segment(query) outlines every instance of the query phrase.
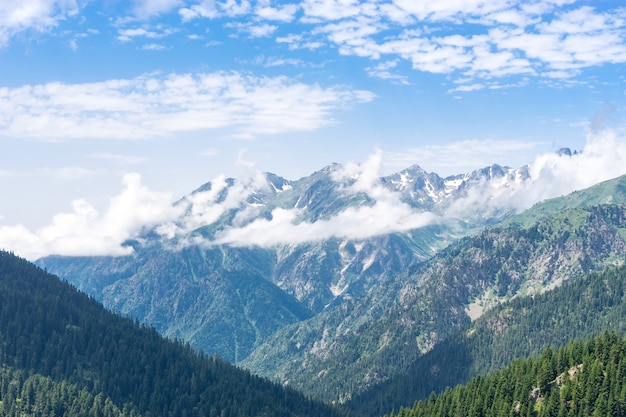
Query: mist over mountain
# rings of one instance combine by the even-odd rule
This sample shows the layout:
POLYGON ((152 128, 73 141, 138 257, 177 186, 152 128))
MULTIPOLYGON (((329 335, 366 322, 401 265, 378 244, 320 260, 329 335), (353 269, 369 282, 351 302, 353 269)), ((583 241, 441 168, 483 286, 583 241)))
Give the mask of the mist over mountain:
POLYGON ((591 133, 583 150, 539 155, 526 166, 516 169, 500 167, 492 170, 493 178, 487 180, 490 168, 444 177, 426 172, 415 166, 392 175, 382 175, 385 154, 377 151, 364 163, 335 164, 298 180, 289 180, 250 167, 250 176, 235 179, 218 176, 191 194, 177 199, 170 193, 153 190, 144 185, 139 174, 130 173, 124 177, 121 193, 111 199, 107 208, 100 211, 83 198, 72 201, 72 211, 56 214, 47 226, 32 230, 22 225, 0 227, 0 244, 31 260, 49 255, 80 256, 117 256, 131 254, 137 243, 144 242, 147 236, 158 237, 171 246, 194 244, 270 247, 276 245, 312 243, 327 239, 362 239, 392 233, 402 233, 442 222, 475 221, 477 216, 499 217, 521 211, 544 199, 564 195, 625 174, 626 145, 615 132, 609 130, 591 133), (333 185, 317 186, 307 189, 325 177, 333 185), (326 191, 323 206, 316 209, 312 207, 326 191), (204 228, 205 234, 195 233, 198 228, 204 228), (306 188, 310 194, 299 195, 306 188))
MULTIPOLYGON (((290 181, 273 174, 260 174, 248 181, 220 178, 203 185, 171 206, 178 216, 174 220, 143 229, 135 238, 125 240, 121 248, 126 256, 54 256, 40 259, 37 263, 100 299, 108 307, 154 326, 165 335, 190 341, 195 346, 234 362, 242 361, 269 337, 284 327, 314 316, 334 306, 366 296, 374 289, 393 285, 397 278, 457 239, 516 214, 522 195, 542 182, 533 178, 531 166, 517 169, 495 165, 465 174, 442 178, 415 165, 391 176, 379 177, 380 155, 376 155, 364 164, 332 165, 296 181, 290 181)), ((583 154, 552 156, 553 160, 566 165, 583 154)), ((128 206, 121 197, 118 211, 128 206)), ((523 202, 524 207, 533 203, 531 199, 523 202)), ((129 189, 139 185, 130 181, 129 189)))
POLYGON ((623 203, 623 177, 552 200, 545 199, 577 185, 595 181, 593 172, 586 176, 573 169, 594 159, 593 153, 564 151, 519 169, 494 165, 465 174, 443 177, 413 166, 392 175, 380 176, 380 154, 363 164, 333 164, 293 182, 272 173, 261 173, 245 181, 223 177, 204 184, 169 206, 176 216, 144 227, 121 244, 122 253, 115 256, 47 256, 36 263, 102 301, 105 306, 155 327, 163 335, 191 342, 193 346, 325 400, 341 402, 389 378, 500 301, 557 286, 565 280, 610 265, 616 252, 624 251, 620 216, 605 217, 613 211, 591 210, 590 205, 623 203), (537 226, 547 218, 549 226, 537 226), (539 201, 543 202, 516 216, 539 201))

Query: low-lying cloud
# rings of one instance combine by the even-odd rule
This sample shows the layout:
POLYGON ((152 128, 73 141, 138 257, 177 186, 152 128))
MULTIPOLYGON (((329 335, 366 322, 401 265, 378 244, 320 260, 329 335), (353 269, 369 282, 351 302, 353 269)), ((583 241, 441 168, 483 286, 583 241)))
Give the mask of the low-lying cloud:
POLYGON ((437 221, 437 217, 432 213, 417 211, 401 201, 400 194, 385 188, 380 181, 380 171, 382 160, 382 153, 378 152, 363 164, 349 164, 333 174, 334 180, 341 184, 351 181, 343 190, 348 194, 362 192, 373 200, 374 204, 347 208, 329 219, 318 220, 314 222, 300 220, 302 209, 288 209, 278 208, 272 211, 271 220, 258 219, 241 227, 229 227, 220 232, 213 243, 237 246, 255 246, 269 247, 282 244, 299 244, 333 238, 360 240, 379 235, 405 231, 422 227, 437 221))
MULTIPOLYGON (((261 208, 253 198, 256 192, 272 190, 262 173, 257 171, 247 178, 232 182, 221 176, 213 180, 209 189, 191 194, 175 203, 171 194, 153 191, 144 186, 138 173, 124 176, 121 193, 111 199, 108 208, 101 214, 85 200, 74 200, 71 212, 54 215, 49 226, 33 231, 22 225, 0 227, 0 247, 14 252, 29 259, 34 259, 51 254, 72 255, 124 255, 132 253, 133 249, 124 243, 131 239, 140 239, 144 232, 152 230, 175 245, 191 244, 270 247, 285 244, 299 244, 333 238, 360 240, 383 234, 409 231, 445 220, 431 213, 417 210, 402 201, 400 193, 389 190, 380 181, 384 154, 378 151, 362 164, 349 163, 335 170, 332 178, 345 193, 363 193, 368 197, 369 204, 349 207, 331 217, 315 221, 306 220, 301 209, 286 207, 272 209, 271 216, 257 217, 261 208), (189 237, 196 228, 216 223, 226 211, 235 209, 239 211, 230 225, 219 229, 211 240, 189 237)), ((449 208, 447 215, 456 218, 470 218, 478 207, 521 211, 544 199, 556 197, 589 187, 603 181, 626 174, 626 137, 610 129, 599 132, 591 132, 586 145, 580 152, 570 156, 550 153, 541 155, 528 165, 528 176, 525 180, 485 182, 449 208)))
POLYGON ((523 181, 511 182, 504 186, 498 182, 486 183, 470 192, 467 197, 455 203, 449 213, 460 217, 469 216, 479 208, 489 207, 493 209, 508 209, 520 212, 543 200, 562 196, 626 174, 626 137, 610 129, 596 132, 590 131, 584 149, 571 156, 549 153, 540 155, 528 165, 528 178, 523 181))
POLYGON ((48 226, 32 231, 22 225, 12 226, 0 226, 0 247, 14 252, 28 259, 36 259, 43 256, 54 254, 73 256, 104 255, 126 255, 132 253, 132 248, 123 244, 129 239, 135 238, 148 228, 157 226, 179 215, 178 209, 174 206, 171 194, 152 191, 143 185, 139 174, 129 174, 123 177, 121 193, 110 200, 108 208, 102 215, 93 206, 83 199, 77 199, 71 203, 72 212, 55 214, 48 226))

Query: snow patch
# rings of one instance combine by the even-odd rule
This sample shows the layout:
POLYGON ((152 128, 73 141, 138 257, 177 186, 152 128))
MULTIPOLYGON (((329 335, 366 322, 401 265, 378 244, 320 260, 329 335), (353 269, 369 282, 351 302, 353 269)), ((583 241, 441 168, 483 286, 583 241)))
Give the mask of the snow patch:
POLYGON ((292 188, 293 187, 289 184, 282 184, 284 185, 280 188, 275 185, 276 184, 270 183, 272 187, 277 194, 279 194, 285 191, 291 190, 292 188))
POLYGON ((366 259, 363 262, 362 272, 364 272, 368 270, 373 264, 376 259, 376 252, 374 252, 366 259))
POLYGON ((340 284, 342 280, 340 280, 340 282, 336 284, 331 285, 329 288, 334 297, 338 297, 346 291, 349 285, 345 285, 341 286, 338 284, 340 284))

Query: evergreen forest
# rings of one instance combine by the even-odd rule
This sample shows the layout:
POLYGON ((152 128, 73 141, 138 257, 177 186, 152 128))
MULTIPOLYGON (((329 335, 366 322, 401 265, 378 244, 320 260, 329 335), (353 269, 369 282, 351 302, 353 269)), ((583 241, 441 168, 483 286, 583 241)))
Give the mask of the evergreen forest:
POLYGON ((626 416, 626 339, 614 333, 606 332, 592 340, 572 342, 560 349, 546 348, 539 357, 528 359, 517 359, 505 368, 487 377, 477 376, 466 385, 448 388, 437 397, 433 392, 427 399, 416 402, 412 408, 403 408, 398 413, 392 412, 391 417, 454 417, 476 416, 511 417, 515 416, 536 417, 552 416, 587 417, 626 416))
POLYGON ((487 375, 502 368, 515 359, 540 355, 547 347, 562 346, 573 340, 582 340, 599 335, 606 331, 612 331, 626 335, 626 266, 623 265, 574 279, 555 289, 538 295, 517 298, 495 307, 462 331, 435 346, 432 350, 421 356, 401 375, 377 386, 361 395, 355 396, 346 406, 361 415, 378 416, 403 406, 409 406, 417 399, 426 399, 432 392, 441 393, 447 388, 466 383, 473 377, 487 375))
POLYGON ((179 341, 165 339, 152 328, 108 311, 98 302, 30 263, 3 250, 0 254, 0 359, 2 365, 0 387, 0 415, 23 416, 114 416, 120 415, 237 417, 252 416, 339 416, 344 413, 335 408, 310 399, 295 391, 238 369, 217 357, 204 354, 179 341))

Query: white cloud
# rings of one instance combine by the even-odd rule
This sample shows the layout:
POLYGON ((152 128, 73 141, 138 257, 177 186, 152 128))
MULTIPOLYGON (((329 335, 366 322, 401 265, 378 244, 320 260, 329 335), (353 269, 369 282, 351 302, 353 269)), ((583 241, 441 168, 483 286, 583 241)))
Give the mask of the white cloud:
POLYGON ((167 48, 163 45, 162 44, 150 43, 151 44, 146 44, 142 46, 142 49, 145 50, 154 51, 158 51, 166 49, 167 48))
POLYGON ((135 15, 141 18, 147 18, 156 15, 169 12, 184 3, 182 0, 133 0, 134 6, 133 8, 135 15))
POLYGON ((290 22, 294 20, 297 11, 299 6, 295 4, 289 4, 283 5, 279 7, 271 7, 269 1, 259 1, 259 2, 255 11, 256 14, 259 18, 273 21, 290 22))
MULTIPOLYGON (((578 75, 576 70, 605 64, 626 62, 626 15, 619 8, 600 13, 590 6, 575 7, 574 0, 554 1, 540 0, 531 4, 510 0, 469 0, 430 2, 398 0, 389 5, 373 1, 343 0, 305 0, 301 3, 302 15, 300 22, 310 26, 310 31, 300 31, 298 35, 279 36, 276 41, 289 44, 291 48, 306 48, 310 45, 334 45, 341 54, 377 59, 383 58, 393 60, 399 58, 409 61, 417 71, 452 74, 454 79, 470 78, 469 84, 476 84, 478 79, 483 80, 516 76, 529 76, 556 79, 578 75)), ((397 80, 382 72, 387 79, 397 80)))
MULTIPOLYGON (((170 193, 155 192, 142 185, 139 175, 130 173, 124 177, 122 191, 109 201, 109 207, 101 214, 92 205, 81 199, 72 202, 72 212, 56 214, 48 226, 32 231, 23 226, 0 226, 0 247, 8 248, 29 259, 51 254, 78 255, 121 255, 130 253, 132 249, 124 244, 127 240, 140 238, 142 232, 153 228, 165 239, 174 239, 175 245, 196 244, 269 247, 284 244, 297 244, 333 238, 360 240, 383 234, 409 231, 444 220, 430 213, 417 210, 402 202, 400 194, 385 188, 380 181, 383 158, 389 155, 378 151, 362 164, 349 163, 334 172, 333 179, 345 193, 366 193, 369 204, 349 207, 329 218, 316 221, 303 221, 301 209, 275 208, 270 218, 258 218, 258 206, 250 203, 253 193, 270 189, 262 173, 250 165, 251 177, 231 182, 222 176, 215 178, 210 189, 192 194, 175 204, 170 193), (214 240, 208 241, 188 233, 215 222, 230 209, 240 210, 231 225, 218 231, 214 240)), ((587 143, 581 153, 571 156, 562 156, 552 153, 539 155, 528 167, 529 178, 506 179, 483 183, 449 209, 447 215, 453 218, 466 218, 476 215, 476 209, 523 210, 542 200, 563 195, 626 174, 626 138, 611 130, 590 133, 587 143)), ((490 147, 486 144, 466 144, 484 151, 490 147)), ((508 150, 513 151, 523 145, 511 142, 508 150)), ((448 151, 461 152, 465 149, 458 145, 448 151)), ((422 154, 416 160, 423 160, 430 156, 422 154)))
MULTIPOLYGON (((626 63, 626 13, 623 8, 615 7, 600 11, 590 5, 577 6, 577 0, 537 0, 530 2, 515 0, 469 0, 435 1, 394 0, 387 2, 372 0, 305 0, 274 5, 270 0, 260 0, 254 8, 247 2, 205 0, 179 10, 184 22, 197 18, 225 19, 231 27, 247 30, 253 36, 259 37, 277 33, 276 42, 289 45, 290 49, 318 49, 324 47, 335 48, 340 54, 392 61, 399 59, 407 60, 417 71, 448 74, 452 80, 467 79, 470 85, 497 78, 524 77, 540 77, 563 83, 579 74, 578 70, 613 63, 626 63), (293 33, 282 33, 278 22, 297 23, 297 28, 288 27, 293 33), (236 16, 237 22, 227 21, 236 16)), ((389 73, 377 72, 383 78, 396 82, 402 79, 389 73)), ((514 80, 498 83, 500 87, 517 84, 514 80)))
POLYGON ((79 199, 72 202, 72 212, 56 214, 49 225, 33 232, 21 225, 13 226, 0 226, 0 247, 8 248, 29 259, 33 259, 50 254, 57 254, 81 256, 86 255, 122 255, 132 253, 132 248, 122 245, 127 239, 134 238, 145 228, 155 226, 176 217, 180 213, 172 206, 172 196, 166 193, 153 192, 142 185, 140 176, 136 174, 127 174, 123 180, 123 188, 120 194, 111 199, 107 211, 102 215, 85 200, 79 199))
POLYGON ((283 244, 299 244, 334 238, 361 240, 382 234, 398 232, 419 228, 431 224, 438 220, 432 213, 417 213, 408 206, 403 204, 395 205, 382 201, 373 205, 347 209, 329 220, 320 220, 316 222, 295 222, 298 216, 298 210, 275 209, 272 213, 272 220, 259 219, 241 228, 230 228, 219 234, 214 243, 236 246, 253 246, 270 247, 283 244))
POLYGON ((354 17, 362 14, 362 6, 369 4, 368 2, 361 3, 359 0, 304 0, 301 5, 307 18, 316 21, 316 19, 327 20, 337 20, 350 17, 354 17))
POLYGON ((188 22, 195 19, 200 18, 213 18, 218 17, 219 13, 216 7, 214 0, 205 0, 200 3, 187 8, 181 8, 178 12, 183 22, 188 22))
POLYGON ((221 17, 235 17, 247 14, 252 10, 251 3, 247 0, 226 0, 222 1, 210 0, 203 0, 188 7, 182 8, 178 11, 184 23, 198 18, 209 18, 211 19, 221 17))
POLYGON ((397 84, 406 85, 410 84, 408 80, 407 76, 399 74, 396 72, 391 72, 396 68, 398 64, 398 60, 391 61, 387 61, 379 63, 372 67, 366 69, 368 76, 382 79, 386 80, 390 80, 397 84))
POLYGON ((247 0, 224 0, 226 1, 219 2, 218 5, 225 15, 232 17, 242 15, 248 13, 251 9, 251 3, 247 0))
POLYGON ((29 30, 33 30, 37 32, 45 32, 57 26, 60 21, 77 14, 84 1, 78 0, 22 0, 18 1, 4 0, 0 2, 0 47, 6 46, 12 37, 21 32, 29 30))
POLYGON ((241 33, 246 33, 252 38, 256 38, 267 37, 273 34, 278 28, 277 26, 268 24, 250 23, 230 23, 225 26, 228 27, 237 29, 241 33))
POLYGON ((195 74, 144 75, 136 78, 79 84, 52 83, 14 88, 0 88, 0 136, 46 139, 75 139, 82 138, 131 139, 167 136, 177 132, 202 130, 227 127, 233 129, 233 134, 245 137, 258 135, 312 130, 333 123, 332 114, 336 109, 355 103, 371 101, 374 94, 340 87, 324 88, 318 85, 305 84, 283 77, 256 77, 234 72, 218 72, 195 74))
POLYGON ((541 154, 532 162, 528 165, 529 179, 508 183, 504 188, 496 183, 489 184, 485 183, 483 188, 477 188, 464 199, 459 201, 451 208, 450 213, 457 216, 468 216, 478 209, 483 210, 487 207, 495 209, 512 209, 520 212, 543 200, 562 196, 626 174, 626 137, 612 130, 605 130, 598 132, 589 132, 587 143, 582 152, 569 156, 561 156, 555 153, 541 154))
POLYGON ((120 29, 118 32, 119 34, 117 38, 120 42, 128 42, 138 37, 144 37, 150 39, 158 39, 166 37, 171 35, 175 30, 168 28, 157 27, 156 30, 150 30, 143 27, 128 29, 120 29))

